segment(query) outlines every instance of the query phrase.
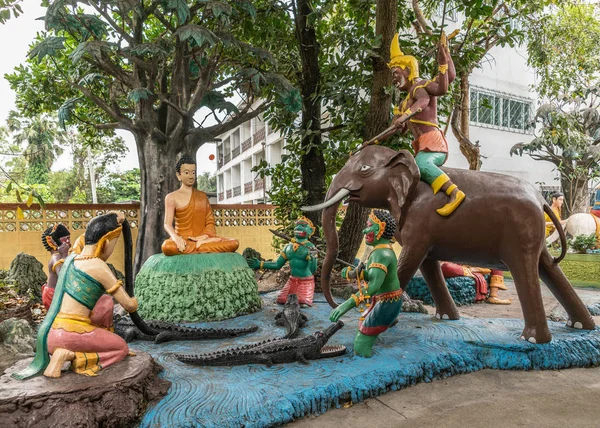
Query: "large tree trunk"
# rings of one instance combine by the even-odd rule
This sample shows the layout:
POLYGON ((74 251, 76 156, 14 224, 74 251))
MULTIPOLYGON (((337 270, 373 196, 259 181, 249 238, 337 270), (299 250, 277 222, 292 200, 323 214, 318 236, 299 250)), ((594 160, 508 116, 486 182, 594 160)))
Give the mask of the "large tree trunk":
POLYGON ((469 170, 479 170, 482 164, 480 152, 480 146, 471 142, 469 134, 470 110, 469 82, 468 80, 469 74, 466 72, 462 72, 459 78, 460 90, 455 97, 454 102, 454 108, 451 120, 452 131, 459 143, 459 147, 461 152, 465 157, 469 164, 469 170))
MULTIPOLYGON (((323 202, 325 194, 325 175, 326 171, 324 158, 322 150, 321 121, 321 99, 319 95, 320 73, 319 60, 318 56, 320 47, 318 43, 314 26, 309 23, 309 15, 314 14, 313 5, 309 0, 297 0, 296 23, 296 31, 302 68, 300 82, 303 105, 302 110, 302 129, 305 135, 302 139, 301 146, 305 149, 310 147, 301 158, 302 190, 307 192, 306 205, 315 205, 323 202)), ((309 212, 305 215, 316 225, 321 225, 321 217, 318 212, 309 212)))
MULTIPOLYGON (((137 273, 145 261, 151 256, 161 252, 161 243, 168 237, 163 227, 164 219, 164 204, 165 196, 179 187, 175 173, 175 166, 179 157, 187 147, 184 143, 175 141, 164 142, 151 135, 136 135, 136 139, 141 177, 140 218, 138 228, 138 235, 134 266, 134 272, 137 273)), ((185 152, 195 158, 195 152, 185 152)))
POLYGON ((584 213, 589 212, 590 195, 588 189, 588 178, 582 177, 571 179, 561 177, 561 186, 565 201, 563 207, 563 218, 565 218, 576 213, 584 213))
MULTIPOLYGON (((391 84, 392 80, 391 72, 387 65, 389 61, 389 48, 393 37, 396 31, 397 19, 397 0, 378 0, 376 8, 376 34, 382 37, 381 47, 378 52, 379 56, 373 58, 373 81, 370 104, 366 119, 365 140, 378 134, 389 126, 390 116, 391 95, 385 93, 385 88, 391 84)), ((363 239, 362 229, 364 229, 369 210, 352 203, 348 207, 344 221, 340 230, 340 259, 352 263, 363 239)))

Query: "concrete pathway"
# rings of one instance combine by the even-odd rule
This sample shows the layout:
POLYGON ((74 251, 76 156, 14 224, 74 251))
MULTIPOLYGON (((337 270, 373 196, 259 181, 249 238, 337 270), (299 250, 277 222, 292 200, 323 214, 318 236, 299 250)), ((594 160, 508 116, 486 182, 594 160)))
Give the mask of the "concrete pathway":
POLYGON ((457 376, 427 384, 420 384, 400 391, 390 392, 379 397, 344 408, 332 410, 320 416, 310 416, 286 425, 291 428, 317 428, 334 427, 357 428, 424 427, 454 428, 477 427, 495 428, 518 427, 537 428, 600 427, 600 368, 570 369, 558 371, 532 371, 528 372, 489 370, 457 376))
MULTIPOLYGON (((583 369, 579 368, 556 371, 511 371, 487 370, 416 385, 403 390, 388 393, 360 403, 346 403, 345 408, 335 409, 319 416, 310 416, 286 425, 292 428, 318 428, 343 426, 347 428, 433 427, 448 428, 483 427, 490 428, 525 427, 529 428, 600 427, 600 367, 583 369)), ((464 318, 481 318, 490 317, 523 318, 513 281, 507 281, 508 290, 501 293, 501 298, 513 298, 513 304, 506 306, 480 304, 458 308, 464 318)), ((544 284, 542 292, 546 314, 563 312, 561 307, 544 284)), ((600 289, 576 289, 585 304, 600 302, 600 289)), ((596 324, 600 326, 600 317, 594 317, 596 324)))

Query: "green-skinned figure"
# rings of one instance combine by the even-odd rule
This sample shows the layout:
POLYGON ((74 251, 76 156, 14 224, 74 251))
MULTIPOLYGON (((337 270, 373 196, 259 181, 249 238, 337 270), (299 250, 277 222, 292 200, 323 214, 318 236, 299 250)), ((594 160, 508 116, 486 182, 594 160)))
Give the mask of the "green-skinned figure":
POLYGON ((300 305, 305 306, 312 306, 315 284, 314 279, 314 275, 317 269, 317 254, 315 246, 308 239, 315 233, 316 229, 312 222, 305 217, 300 217, 296 222, 294 233, 295 237, 284 249, 276 261, 270 262, 262 262, 255 258, 248 259, 248 265, 254 269, 280 270, 288 261, 291 269, 291 275, 286 284, 277 297, 277 303, 285 304, 288 294, 296 294, 300 305))
MULTIPOLYGON (((397 260, 390 241, 393 236, 397 226, 395 221, 388 211, 381 210, 372 210, 367 223, 367 228, 363 230, 367 245, 374 247, 362 272, 358 274, 359 292, 354 295, 331 312, 330 320, 335 322, 354 307, 366 306, 366 311, 362 314, 354 344, 354 351, 356 355, 364 357, 371 357, 373 345, 379 335, 390 327, 395 321, 402 309, 402 292, 397 274, 397 260)), ((357 272, 351 268, 343 268, 341 276, 347 279, 356 279, 357 272)))

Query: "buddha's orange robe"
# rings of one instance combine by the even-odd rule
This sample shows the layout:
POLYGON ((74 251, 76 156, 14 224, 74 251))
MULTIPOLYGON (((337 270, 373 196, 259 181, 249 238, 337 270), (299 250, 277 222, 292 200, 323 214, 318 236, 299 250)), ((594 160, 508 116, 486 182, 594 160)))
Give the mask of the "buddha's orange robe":
POLYGON ((181 254, 236 252, 239 246, 239 242, 235 239, 223 238, 217 242, 210 242, 203 244, 197 249, 196 246, 197 242, 187 239, 191 237, 197 237, 203 235, 207 235, 212 238, 217 237, 212 209, 205 193, 193 188, 192 196, 189 203, 184 207, 175 209, 175 232, 186 241, 186 247, 183 253, 179 251, 175 242, 170 238, 164 241, 162 245, 162 251, 165 255, 169 256, 181 254))

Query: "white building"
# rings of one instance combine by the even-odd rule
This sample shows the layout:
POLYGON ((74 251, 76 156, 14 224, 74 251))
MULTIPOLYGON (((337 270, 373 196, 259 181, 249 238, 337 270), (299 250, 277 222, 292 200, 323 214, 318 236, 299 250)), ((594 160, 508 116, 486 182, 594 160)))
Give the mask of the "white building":
MULTIPOLYGON (((510 148, 517 143, 530 142, 533 138, 533 132, 525 126, 533 116, 538 105, 537 95, 530 89, 535 82, 535 73, 527 65, 526 51, 524 47, 519 49, 495 47, 491 51, 485 64, 470 75, 471 92, 470 137, 472 142, 480 142, 482 159, 482 170, 501 173, 525 179, 537 187, 552 188, 559 186, 558 175, 552 163, 535 161, 528 156, 510 156, 510 148)), ((266 192, 270 187, 270 180, 255 179, 256 174, 249 171, 264 158, 271 166, 280 162, 284 144, 280 135, 269 131, 268 125, 259 117, 219 137, 222 141, 217 143, 218 162, 217 179, 219 203, 256 203, 267 202, 266 192)), ((449 128, 447 133, 449 156, 445 166, 468 169, 468 163, 460 151, 458 142, 449 128)))
MULTIPOLYGON (((260 178, 257 173, 250 171, 264 160, 272 165, 280 163, 284 144, 283 138, 277 133, 272 130, 264 120, 262 114, 257 117, 218 137, 217 146, 217 198, 219 204, 253 204, 266 202, 266 192, 270 187, 270 178, 260 178)), ((257 107, 258 103, 252 107, 257 107)))

